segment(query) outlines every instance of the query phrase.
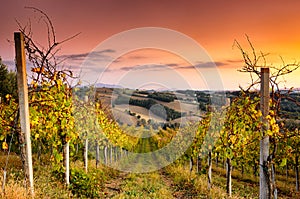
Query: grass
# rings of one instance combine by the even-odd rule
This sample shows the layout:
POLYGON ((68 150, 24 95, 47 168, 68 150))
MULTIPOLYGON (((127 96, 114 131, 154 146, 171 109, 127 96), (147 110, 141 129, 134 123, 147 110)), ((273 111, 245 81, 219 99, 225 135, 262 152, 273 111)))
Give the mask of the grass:
POLYGON ((164 199, 168 198, 169 199, 173 198, 172 193, 169 189, 163 182, 160 177, 159 173, 155 172, 154 173, 140 174, 128 174, 124 180, 123 180, 120 189, 121 187, 121 193, 113 197, 115 199, 132 199, 137 198, 154 199, 152 198, 160 199, 164 199))
MULTIPOLYGON (((186 197, 195 198, 226 198, 226 195, 225 190, 217 186, 213 186, 211 190, 207 190, 207 180, 205 176, 203 175, 198 175, 194 172, 189 172, 186 168, 181 165, 178 165, 174 164, 169 166, 164 169, 166 175, 170 176, 173 181, 176 188, 178 190, 186 193, 186 197)), ((240 198, 238 197, 232 197, 235 198, 240 198)))
MULTIPOLYGON (((212 189, 208 192, 207 185, 207 178, 205 174, 196 174, 194 171, 190 172, 187 166, 183 166, 180 164, 172 164, 164 169, 165 173, 172 178, 177 188, 189 193, 192 195, 192 198, 227 198, 226 191, 226 173, 225 169, 218 167, 213 167, 212 178, 212 189)), ((232 173, 232 198, 258 198, 259 188, 259 177, 251 174, 244 174, 242 175, 240 171, 234 170, 232 173)), ((286 198, 290 199, 295 198, 300 198, 300 193, 296 193, 292 177, 291 179, 290 177, 287 184, 285 176, 277 174, 277 179, 276 184, 278 192, 278 198, 286 198)))
MULTIPOLYGON (((34 186, 35 198, 71 198, 72 194, 66 187, 64 184, 59 181, 53 176, 51 174, 51 166, 44 166, 34 165, 34 186)), ((30 198, 29 190, 24 185, 24 177, 23 170, 16 171, 13 167, 12 169, 8 168, 7 171, 7 177, 4 192, 1 188, 1 194, 2 198, 16 198, 21 199, 30 198)), ((1 185, 3 182, 3 170, 0 170, 1 176, 1 185)))
MULTIPOLYGON (((96 181, 96 190, 100 198, 155 198, 159 199, 168 198, 227 198, 226 191, 226 174, 224 168, 218 167, 213 167, 212 179, 213 185, 210 191, 207 188, 207 178, 205 174, 199 174, 189 171, 187 166, 177 163, 172 164, 160 171, 143 174, 126 173, 122 173, 102 165, 97 168, 95 166, 95 160, 91 160, 89 163, 88 175, 96 181)), ((40 162, 35 159, 34 164, 34 172, 35 198, 86 198, 80 190, 71 190, 56 176, 52 174, 52 168, 51 164, 47 163, 47 158, 43 157, 40 162)), ((13 154, 9 157, 7 172, 7 178, 4 191, 0 190, 1 198, 13 199, 17 198, 21 199, 26 198, 30 198, 28 190, 24 187, 24 177, 22 163, 17 155, 13 154)), ((232 172, 232 199, 247 198, 258 198, 259 183, 259 177, 251 174, 242 174, 237 169, 232 172)), ((300 198, 300 194, 295 192, 294 177, 291 175, 287 180, 285 175, 276 174, 276 183, 278 190, 279 198, 300 198)), ((71 168, 81 172, 83 177, 79 189, 85 186, 84 176, 84 167, 82 161, 71 162, 71 168)), ((151 146, 147 139, 141 143, 141 150, 148 150, 151 146)), ((6 157, 3 153, 0 157, 0 164, 2 168, 5 167, 6 157)), ((0 174, 1 186, 3 182, 3 169, 1 169, 0 174)))
MULTIPOLYGON (((233 192, 245 197, 256 198, 258 197, 258 194, 253 194, 259 192, 259 176, 255 176, 251 174, 247 174, 245 173, 242 175, 240 171, 236 170, 235 169, 232 173, 232 184, 233 192)), ((285 175, 282 175, 278 173, 276 175, 276 187, 278 191, 278 197, 281 198, 300 198, 300 194, 295 192, 295 178, 292 177, 292 174, 287 180, 285 175)), ((223 187, 225 190, 226 180, 226 173, 225 169, 218 167, 213 167, 213 174, 215 179, 214 182, 217 186, 223 187)))
MULTIPOLYGON (((57 198, 65 199, 72 198, 84 198, 84 196, 74 195, 70 189, 62 182, 62 180, 53 175, 52 165, 35 161, 34 166, 34 186, 35 198, 50 198, 48 199, 57 198)), ((1 188, 0 192, 1 198, 14 199, 22 199, 31 198, 28 190, 24 185, 24 176, 22 166, 20 159, 16 154, 10 155, 7 171, 5 187, 4 192, 1 188)), ((102 166, 95 168, 95 161, 93 160, 89 162, 89 174, 97 179, 97 182, 101 185, 98 190, 101 195, 106 181, 118 175, 118 172, 108 167, 102 166)), ((84 171, 83 163, 79 161, 71 162, 71 168, 75 168, 84 171)), ((3 174, 4 172, 2 168, 0 171, 0 178, 1 186, 3 183, 3 174)), ((1 167, 5 162, 5 156, 1 155, 0 157, 0 161, 1 167)))

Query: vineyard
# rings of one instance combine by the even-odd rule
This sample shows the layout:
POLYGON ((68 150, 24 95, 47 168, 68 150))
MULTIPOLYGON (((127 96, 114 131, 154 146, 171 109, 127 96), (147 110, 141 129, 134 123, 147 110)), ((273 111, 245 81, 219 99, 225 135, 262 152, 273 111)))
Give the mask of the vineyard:
MULTIPOLYGON (((177 91, 177 93, 191 92, 201 112, 195 119, 180 124, 180 118, 188 118, 189 112, 182 113, 174 103, 183 103, 178 95, 170 93, 141 91, 129 94, 121 94, 108 100, 111 106, 107 106, 93 86, 69 85, 69 79, 75 79, 72 71, 60 69, 55 57, 56 49, 60 45, 51 29, 51 22, 47 21, 50 26, 48 48, 40 48, 31 37, 26 28, 20 25, 20 31, 24 37, 24 46, 27 58, 32 65, 28 87, 28 97, 30 136, 32 153, 34 194, 35 198, 230 198, 259 198, 261 171, 266 180, 270 198, 300 198, 299 187, 299 156, 300 152, 299 109, 299 103, 300 95, 293 93, 292 89, 282 92, 278 86, 277 77, 285 75, 297 69, 299 65, 287 65, 280 68, 272 68, 267 82, 271 87, 267 91, 267 109, 262 109, 264 97, 260 91, 252 88, 262 83, 262 74, 257 70, 258 57, 254 56, 254 60, 237 44, 242 53, 246 66, 240 70, 257 76, 260 81, 253 81, 249 88, 238 91, 236 95, 231 95, 229 103, 226 94, 185 91, 177 91), (127 110, 126 114, 136 119, 134 124, 116 121, 113 108, 119 108, 125 104, 144 109, 167 122, 161 124, 144 119, 131 110, 127 110), (268 157, 260 164, 260 145, 267 137, 268 143, 268 157), (269 110, 265 114, 263 110, 269 110)), ((0 139, 2 148, 0 157, 2 186, 1 193, 3 198, 30 198, 33 194, 29 176, 25 137, 20 124, 20 99, 14 90, 1 91, 0 116, 0 139)), ((6 74, 8 80, 16 84, 16 74, 6 74)), ((1 71, 5 71, 6 66, 1 63, 1 71)), ((184 105, 191 108, 192 103, 184 105)))
MULTIPOLYGON (((225 197, 230 193, 233 198, 257 198, 259 183, 259 142, 261 138, 262 114, 259 108, 260 99, 258 93, 252 92, 248 93, 242 92, 232 99, 230 106, 219 106, 206 112, 200 122, 191 122, 177 128, 163 127, 157 129, 141 126, 119 125, 114 119, 110 110, 103 108, 101 101, 90 100, 93 89, 85 91, 84 95, 72 95, 72 93, 80 93, 81 88, 70 89, 64 82, 64 73, 56 73, 45 81, 34 81, 30 84, 29 97, 31 138, 32 142, 35 191, 36 198, 68 198, 72 197, 101 198, 219 198, 225 197), (66 146, 69 147, 70 164, 69 179, 66 179, 66 146), (160 154, 152 153, 168 146, 172 146, 166 153, 160 154), (193 141, 186 147, 182 142, 189 139, 193 141), (176 151, 185 151, 177 155, 176 151)), ((270 112, 267 117, 268 124, 270 128, 267 133, 271 138, 271 145, 270 150, 273 155, 270 168, 271 180, 275 183, 279 198, 298 198, 299 136, 298 123, 285 127, 284 121, 276 119, 275 102, 270 100, 270 112)), ((1 104, 1 137, 2 145, 1 166, 7 174, 5 185, 1 193, 8 198, 23 197, 29 197, 28 187, 24 187, 24 160, 22 154, 22 142, 18 120, 18 101, 8 93, 1 104)), ((33 68, 39 75, 41 70, 33 68)))

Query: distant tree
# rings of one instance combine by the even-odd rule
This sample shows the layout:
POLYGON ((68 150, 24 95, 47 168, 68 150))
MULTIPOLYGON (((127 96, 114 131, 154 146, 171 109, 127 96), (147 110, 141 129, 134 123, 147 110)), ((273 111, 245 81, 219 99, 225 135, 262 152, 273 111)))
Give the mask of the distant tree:
POLYGON ((141 125, 146 126, 146 124, 147 124, 145 119, 143 117, 141 120, 141 125))
POLYGON ((3 63, 1 57, 0 58, 0 96, 2 99, 8 94, 12 95, 16 100, 17 97, 17 88, 16 73, 8 70, 7 66, 3 63))

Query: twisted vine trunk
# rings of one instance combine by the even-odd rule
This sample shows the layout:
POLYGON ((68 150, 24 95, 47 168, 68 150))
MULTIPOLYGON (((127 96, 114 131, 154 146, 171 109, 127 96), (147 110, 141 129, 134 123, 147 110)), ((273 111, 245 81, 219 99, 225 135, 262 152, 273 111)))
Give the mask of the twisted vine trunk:
POLYGON ((256 176, 257 176, 257 175, 258 171, 257 173, 258 169, 256 162, 254 157, 253 159, 254 164, 253 167, 253 175, 256 176))
POLYGON ((75 153, 77 156, 79 149, 79 144, 77 142, 76 147, 75 153))
POLYGON ((215 164, 216 162, 216 167, 218 167, 219 161, 219 152, 216 153, 216 157, 215 164))
POLYGON ((241 169, 242 176, 244 176, 244 172, 245 168, 244 170, 244 164, 242 162, 241 169))
POLYGON ((189 161, 190 165, 189 171, 192 172, 193 168, 193 160, 191 156, 189 161))
POLYGON ((96 140, 96 169, 98 167, 100 159, 99 156, 100 156, 99 151, 99 144, 96 140))
POLYGON ((208 177, 208 188, 210 191, 212 184, 212 164, 211 151, 209 151, 208 156, 208 173, 207 171, 208 177))

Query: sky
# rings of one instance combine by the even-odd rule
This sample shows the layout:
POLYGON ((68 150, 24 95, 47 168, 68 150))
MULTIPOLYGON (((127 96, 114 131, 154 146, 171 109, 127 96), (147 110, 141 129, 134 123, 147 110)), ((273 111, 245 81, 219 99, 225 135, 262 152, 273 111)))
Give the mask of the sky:
MULTIPOLYGON (((300 0, 254 0, 250 1, 230 0, 226 1, 220 0, 151 0, 80 0, 53 0, 49 1, 37 0, 11 0, 2 2, 0 8, 0 55, 2 59, 9 67, 14 68, 14 55, 13 33, 19 29, 16 20, 25 25, 30 20, 32 24, 33 38, 43 46, 47 37, 46 28, 40 20, 39 14, 24 7, 31 6, 40 9, 50 17, 55 29, 57 39, 61 41, 77 33, 81 34, 62 45, 58 57, 66 60, 63 66, 74 70, 79 75, 82 82, 88 84, 96 83, 119 84, 123 86, 141 89, 146 88, 169 89, 218 89, 235 90, 241 86, 245 88, 250 82, 249 74, 238 72, 243 65, 242 55, 238 48, 233 44, 236 39, 245 50, 251 52, 245 35, 248 35, 257 52, 269 53, 266 59, 268 66, 279 66, 284 63, 300 63, 300 0)), ((300 69, 281 80, 281 88, 290 87, 300 88, 300 69)))

